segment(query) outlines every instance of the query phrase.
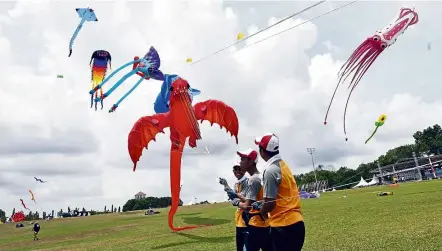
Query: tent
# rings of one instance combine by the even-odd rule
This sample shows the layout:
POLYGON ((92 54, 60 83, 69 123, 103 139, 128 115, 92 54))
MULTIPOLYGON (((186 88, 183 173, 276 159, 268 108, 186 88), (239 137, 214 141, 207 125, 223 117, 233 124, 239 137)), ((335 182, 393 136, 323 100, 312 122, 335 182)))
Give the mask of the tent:
POLYGON ((303 199, 317 198, 319 197, 319 193, 311 193, 304 191, 300 191, 299 194, 300 198, 303 199))
POLYGON ((369 186, 376 185, 379 183, 379 180, 374 174, 372 179, 368 184, 369 186))
POLYGON ((363 178, 362 176, 361 179, 358 184, 353 187, 353 188, 362 187, 368 186, 368 184, 363 178))

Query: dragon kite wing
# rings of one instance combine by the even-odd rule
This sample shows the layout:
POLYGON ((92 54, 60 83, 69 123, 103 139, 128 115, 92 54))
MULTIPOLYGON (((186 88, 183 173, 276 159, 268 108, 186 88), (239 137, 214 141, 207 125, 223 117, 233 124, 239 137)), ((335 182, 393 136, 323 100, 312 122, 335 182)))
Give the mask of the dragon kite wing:
POLYGON ((72 49, 74 41, 83 25, 86 21, 98 21, 98 20, 93 9, 87 8, 76 8, 76 11, 79 16, 81 19, 81 20, 74 33, 70 40, 69 45, 69 52, 70 50, 68 57, 70 57, 72 53, 72 49))
POLYGON ((211 127, 214 123, 219 124, 220 128, 226 128, 226 131, 236 138, 236 142, 238 145, 238 140, 239 124, 238 119, 236 113, 233 108, 218 100, 208 100, 203 102, 200 102, 194 105, 194 108, 196 119, 201 121, 201 124, 205 120, 210 121, 211 127))
POLYGON ((382 52, 387 48, 395 43, 400 35, 404 33, 407 28, 419 22, 418 14, 415 11, 409 8, 401 8, 398 17, 391 23, 381 30, 377 31, 357 47, 350 57, 342 66, 338 74, 338 81, 328 107, 327 110, 324 121, 325 126, 327 123, 327 119, 330 108, 338 87, 342 83, 346 81, 346 79, 352 75, 349 85, 350 92, 347 99, 344 111, 344 118, 343 122, 344 132, 346 136, 346 113, 348 104, 352 93, 366 72, 382 52))
POLYGON ((156 141, 155 137, 159 133, 164 133, 164 128, 169 127, 170 125, 169 113, 163 113, 150 116, 146 116, 139 119, 134 125, 128 137, 128 146, 129 154, 134 164, 133 171, 136 171, 136 166, 142 154, 143 148, 148 149, 148 145, 151 140, 156 141))
POLYGON ((368 141, 374 136, 378 129, 378 128, 384 124, 387 117, 386 115, 382 114, 375 123, 376 128, 375 129, 368 139, 365 142, 366 145, 368 141))

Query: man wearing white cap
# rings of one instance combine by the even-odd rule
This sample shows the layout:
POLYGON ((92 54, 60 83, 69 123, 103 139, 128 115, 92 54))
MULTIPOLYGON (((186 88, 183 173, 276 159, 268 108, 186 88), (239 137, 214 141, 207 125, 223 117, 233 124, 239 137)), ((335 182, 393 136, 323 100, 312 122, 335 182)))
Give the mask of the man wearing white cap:
POLYGON ((241 158, 241 169, 248 172, 250 176, 247 183, 246 193, 245 196, 238 195, 233 204, 237 206, 243 210, 243 218, 247 228, 247 233, 245 241, 245 244, 247 251, 272 251, 272 246, 269 233, 269 225, 261 215, 260 216, 259 210, 253 209, 251 205, 255 202, 263 199, 263 192, 260 174, 256 166, 258 159, 258 155, 257 151, 250 149, 243 151, 238 151, 237 153, 241 158))
POLYGON ((271 242, 272 241, 274 251, 296 251, 302 249, 305 237, 305 227, 302 216, 298 190, 296 182, 292 173, 288 165, 284 162, 279 154, 279 138, 272 133, 268 133, 263 136, 255 139, 255 144, 259 145, 259 152, 262 159, 266 162, 265 169, 263 173, 263 177, 264 203, 261 204, 255 203, 254 208, 260 208, 263 216, 269 218, 271 242))

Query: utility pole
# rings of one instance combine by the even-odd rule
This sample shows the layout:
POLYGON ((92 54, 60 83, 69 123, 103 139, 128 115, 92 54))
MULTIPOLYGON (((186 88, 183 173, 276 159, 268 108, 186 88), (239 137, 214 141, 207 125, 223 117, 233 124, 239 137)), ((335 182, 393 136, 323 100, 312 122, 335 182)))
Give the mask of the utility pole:
POLYGON ((420 167, 418 161, 416 157, 416 153, 415 152, 411 153, 413 154, 413 159, 414 157, 415 164, 417 168, 418 176, 418 180, 421 181, 422 181, 422 176, 420 167))
POLYGON ((312 162, 313 172, 314 170, 315 182, 315 191, 317 191, 318 181, 317 182, 316 170, 314 160, 314 156, 313 156, 315 152, 315 148, 307 148, 307 152, 311 155, 312 162))

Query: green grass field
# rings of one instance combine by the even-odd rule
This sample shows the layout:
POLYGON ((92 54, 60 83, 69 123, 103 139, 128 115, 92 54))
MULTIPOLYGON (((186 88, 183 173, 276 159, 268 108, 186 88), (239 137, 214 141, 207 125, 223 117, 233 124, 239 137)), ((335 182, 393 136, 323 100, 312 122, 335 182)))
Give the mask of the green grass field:
MULTIPOLYGON (((352 250, 442 250, 442 180, 435 180, 403 184, 396 188, 389 188, 384 186, 323 193, 319 199, 302 200, 302 204, 306 227, 306 241, 303 250, 352 250), (377 197, 376 192, 393 191, 393 196, 377 197), (347 194, 347 198, 342 197, 347 194)), ((0 224, 0 250, 158 250, 171 251, 184 250, 188 251, 207 250, 235 250, 233 216, 235 208, 228 203, 221 204, 190 206, 181 207, 175 217, 175 225, 200 224, 212 224, 213 226, 173 233, 167 226, 167 209, 162 210, 160 214, 146 217, 142 211, 74 218, 56 219, 48 222, 41 221, 40 241, 33 241, 31 226, 26 222, 24 228, 15 229, 15 224, 0 224)))

